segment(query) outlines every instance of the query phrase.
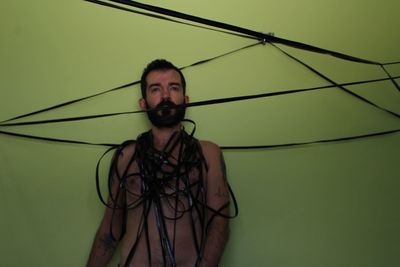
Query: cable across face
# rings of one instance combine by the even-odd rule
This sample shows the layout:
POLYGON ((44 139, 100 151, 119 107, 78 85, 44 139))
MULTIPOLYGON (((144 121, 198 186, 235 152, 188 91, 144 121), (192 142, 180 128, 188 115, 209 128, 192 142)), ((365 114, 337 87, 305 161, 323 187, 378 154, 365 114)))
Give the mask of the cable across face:
POLYGON ((157 106, 153 108, 149 108, 149 105, 146 100, 147 109, 148 107, 147 114, 149 119, 153 125, 159 128, 165 128, 174 126, 178 124, 183 120, 185 115, 186 107, 181 105, 177 105, 169 100, 164 100, 157 105, 157 106))

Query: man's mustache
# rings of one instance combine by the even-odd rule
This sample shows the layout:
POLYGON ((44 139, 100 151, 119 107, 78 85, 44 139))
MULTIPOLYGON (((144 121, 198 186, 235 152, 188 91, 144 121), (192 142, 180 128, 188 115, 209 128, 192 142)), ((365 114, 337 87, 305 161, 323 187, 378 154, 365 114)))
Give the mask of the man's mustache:
POLYGON ((169 100, 163 100, 153 108, 147 109, 150 111, 168 110, 175 109, 181 109, 185 108, 186 105, 184 104, 176 104, 169 100))

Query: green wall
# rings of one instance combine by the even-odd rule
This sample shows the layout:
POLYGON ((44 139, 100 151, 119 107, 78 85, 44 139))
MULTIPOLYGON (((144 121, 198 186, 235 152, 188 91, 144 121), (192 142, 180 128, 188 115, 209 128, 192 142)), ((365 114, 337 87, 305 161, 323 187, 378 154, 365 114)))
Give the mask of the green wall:
MULTIPOLYGON (((399 133, 357 140, 249 151, 225 151, 229 178, 239 203, 240 216, 232 221, 231 236, 221 267, 257 266, 286 267, 356 267, 397 266, 400 260, 399 169, 398 161, 400 145, 399 133)), ((1 1, 0 6, 0 121, 36 110, 101 92, 137 80, 145 64, 155 58, 163 57, 183 66, 254 43, 252 40, 205 29, 168 22, 100 6, 79 0, 61 1, 40 0, 36 1, 1 1)), ((103 208, 96 195, 94 175, 97 161, 104 151, 105 147, 54 143, 0 135, 0 266, 84 266, 103 208)), ((332 1, 263 1, 157 0, 149 3, 265 32, 273 32, 277 36, 381 62, 400 61, 400 37, 398 33, 400 2, 393 0, 382 2, 368 0, 332 1)), ((327 89, 317 91, 188 109, 188 116, 197 122, 197 137, 212 140, 221 145, 250 145, 304 142, 399 129, 400 119, 367 104, 338 89, 327 89)), ((214 98, 290 90, 329 84, 267 44, 253 47, 184 71, 188 81, 188 93, 192 102, 214 98)), ((145 117, 139 114, 75 122, 29 126, 0 126, 0 130, 51 137, 96 142, 119 143, 127 139, 133 139, 148 127, 145 117)), ((35 120, 137 110, 138 86, 134 86, 29 118, 35 120)), ((385 77, 383 70, 376 66, 354 63, 281 46, 339 83, 385 77)), ((390 81, 347 87, 352 91, 385 108, 400 113, 400 94, 390 81)), ((400 75, 400 64, 386 66, 391 75, 400 75)), ((110 266, 116 266, 116 256, 110 266)))

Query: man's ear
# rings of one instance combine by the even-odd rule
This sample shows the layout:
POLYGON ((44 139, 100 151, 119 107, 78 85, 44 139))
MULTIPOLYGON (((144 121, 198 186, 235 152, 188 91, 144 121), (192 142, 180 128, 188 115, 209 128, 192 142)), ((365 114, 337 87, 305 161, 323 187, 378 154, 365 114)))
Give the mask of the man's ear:
POLYGON ((146 110, 147 108, 146 102, 144 98, 140 98, 142 99, 139 99, 139 105, 142 110, 146 110))
POLYGON ((189 103, 189 96, 185 95, 184 98, 184 103, 187 104, 189 103))

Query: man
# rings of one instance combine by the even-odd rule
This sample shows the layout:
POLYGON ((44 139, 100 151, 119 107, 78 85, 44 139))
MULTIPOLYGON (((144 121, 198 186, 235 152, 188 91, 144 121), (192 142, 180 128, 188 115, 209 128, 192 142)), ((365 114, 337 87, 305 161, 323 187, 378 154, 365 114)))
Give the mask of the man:
POLYGON ((121 251, 120 266, 139 266, 215 267, 217 266, 228 238, 229 198, 229 188, 226 178, 225 164, 222 153, 218 146, 208 141, 199 141, 184 131, 181 123, 184 118, 185 109, 182 105, 187 104, 190 98, 186 95, 186 79, 179 69, 166 60, 155 60, 148 65, 142 74, 141 83, 142 97, 139 101, 140 107, 145 110, 152 124, 151 130, 139 136, 135 142, 125 142, 115 153, 110 172, 110 194, 103 220, 97 232, 87 266, 106 266, 112 255, 119 240, 121 240, 121 251))

